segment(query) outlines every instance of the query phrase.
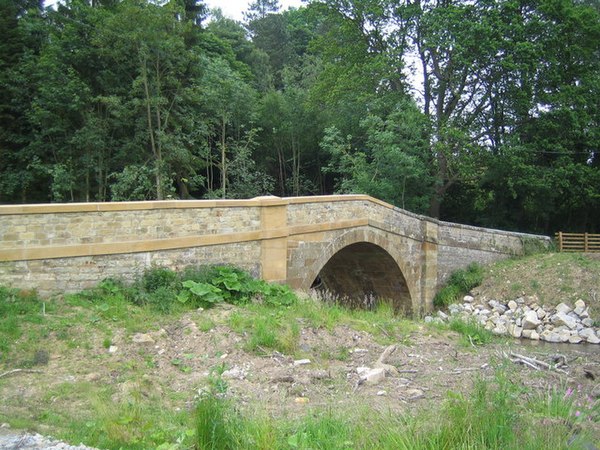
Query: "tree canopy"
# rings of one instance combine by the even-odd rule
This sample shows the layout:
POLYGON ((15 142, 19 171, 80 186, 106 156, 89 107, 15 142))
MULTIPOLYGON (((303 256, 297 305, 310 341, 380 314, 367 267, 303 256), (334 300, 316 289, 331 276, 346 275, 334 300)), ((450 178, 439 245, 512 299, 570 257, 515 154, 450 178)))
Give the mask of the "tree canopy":
POLYGON ((0 203, 98 201, 180 198, 245 198, 266 194, 288 196, 338 193, 367 193, 405 209, 452 221, 533 232, 552 233, 557 230, 600 231, 600 4, 596 1, 558 0, 308 0, 304 7, 282 10, 279 1, 251 1, 243 22, 231 20, 197 0, 68 0, 52 9, 35 0, 0 0, 0 22, 3 33, 0 52, 0 203))

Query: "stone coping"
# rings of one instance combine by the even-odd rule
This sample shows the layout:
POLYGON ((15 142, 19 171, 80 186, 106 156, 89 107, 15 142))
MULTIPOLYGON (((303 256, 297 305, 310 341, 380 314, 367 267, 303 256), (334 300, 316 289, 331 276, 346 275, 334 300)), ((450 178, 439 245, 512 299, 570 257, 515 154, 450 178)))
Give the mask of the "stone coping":
POLYGON ((366 201, 403 214, 422 221, 433 223, 439 226, 506 235, 525 238, 529 237, 551 241, 551 237, 535 234, 500 230, 443 221, 408 211, 368 195, 360 194, 348 194, 344 195, 332 195, 287 197, 265 196, 248 199, 179 200, 114 202, 64 203, 31 204, 15 205, 0 205, 0 215, 15 215, 94 212, 127 211, 171 209, 218 208, 231 208, 238 207, 245 208, 292 205, 298 204, 366 201))
POLYGON ((293 204, 320 203, 350 201, 368 201, 392 209, 396 207, 367 195, 335 195, 292 197, 281 198, 274 196, 266 196, 249 199, 221 199, 199 200, 173 200, 151 201, 115 202, 56 203, 11 205, 0 205, 0 215, 38 214, 116 211, 150 210, 169 209, 220 208, 241 207, 282 206, 293 204))

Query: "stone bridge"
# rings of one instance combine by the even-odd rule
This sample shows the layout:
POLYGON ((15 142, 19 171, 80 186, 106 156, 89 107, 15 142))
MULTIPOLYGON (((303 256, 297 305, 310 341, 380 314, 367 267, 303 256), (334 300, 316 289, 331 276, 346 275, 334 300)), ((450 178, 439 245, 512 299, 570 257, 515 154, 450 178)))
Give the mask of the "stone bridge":
POLYGON ((190 265, 213 264, 233 264, 267 280, 285 283, 296 289, 306 290, 317 284, 337 294, 358 297, 370 295, 392 299, 398 308, 418 313, 432 309, 432 300, 438 287, 451 272, 472 262, 485 263, 521 253, 527 240, 538 239, 547 242, 549 238, 480 228, 443 222, 411 213, 364 195, 288 198, 266 197, 244 200, 167 201, 0 206, 0 284, 22 288, 35 288, 42 295, 81 290, 109 277, 132 279, 151 266, 163 266, 178 270, 190 265))

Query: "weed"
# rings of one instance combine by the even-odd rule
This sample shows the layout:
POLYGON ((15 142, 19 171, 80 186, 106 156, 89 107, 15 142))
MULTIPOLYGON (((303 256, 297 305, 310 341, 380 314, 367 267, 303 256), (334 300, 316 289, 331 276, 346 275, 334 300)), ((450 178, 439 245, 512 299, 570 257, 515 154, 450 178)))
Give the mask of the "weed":
POLYGON ((141 285, 146 292, 152 293, 160 289, 174 290, 178 282, 178 276, 176 272, 166 268, 155 267, 145 271, 140 281, 141 285))
POLYGON ((493 338, 493 334, 488 330, 487 330, 479 324, 473 321, 467 321, 456 318, 453 318, 448 324, 449 329, 458 333, 463 337, 463 343, 466 345, 483 345, 491 342, 493 338))
POLYGON ((436 295, 434 298, 434 305, 438 307, 443 307, 460 300, 460 297, 466 294, 482 283, 484 274, 483 268, 477 264, 473 263, 463 270, 458 270, 451 274, 447 283, 436 295))

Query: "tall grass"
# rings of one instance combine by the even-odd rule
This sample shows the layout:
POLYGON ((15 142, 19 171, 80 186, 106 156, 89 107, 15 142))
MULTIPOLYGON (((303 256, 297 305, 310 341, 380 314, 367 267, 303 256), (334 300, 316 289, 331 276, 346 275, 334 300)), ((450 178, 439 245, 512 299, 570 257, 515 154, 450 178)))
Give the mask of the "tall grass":
POLYGON ((397 415, 386 412, 378 412, 364 406, 343 412, 332 409, 314 410, 299 418, 271 418, 261 415, 254 417, 236 410, 231 401, 217 398, 202 399, 194 414, 198 449, 285 449, 392 449, 397 450, 472 449, 584 449, 592 441, 581 433, 575 434, 568 419, 553 425, 551 429, 543 427, 540 417, 551 418, 560 410, 559 417, 571 409, 572 400, 565 396, 554 396, 552 410, 544 411, 527 402, 524 390, 513 384, 506 372, 500 370, 493 380, 477 379, 470 395, 450 393, 438 410, 409 415, 397 415))
POLYGON ((483 267, 475 263, 471 263, 466 269, 457 270, 451 274, 445 286, 438 292, 434 298, 434 306, 441 307, 447 306, 460 300, 460 298, 466 294, 472 289, 478 286, 482 283, 484 275, 483 267))

